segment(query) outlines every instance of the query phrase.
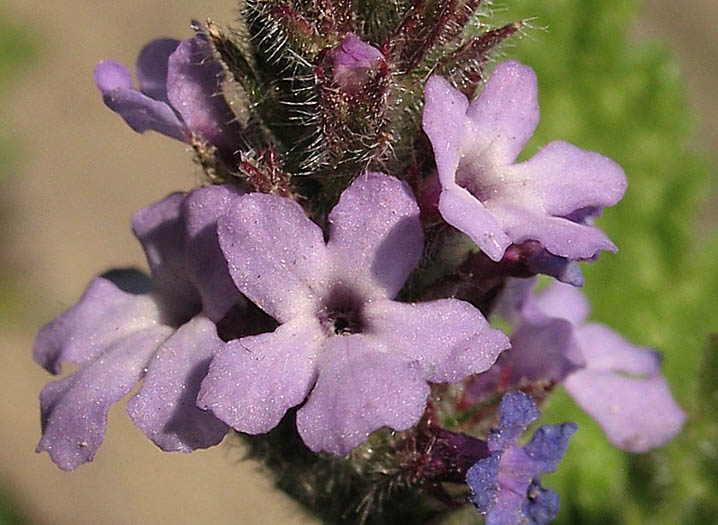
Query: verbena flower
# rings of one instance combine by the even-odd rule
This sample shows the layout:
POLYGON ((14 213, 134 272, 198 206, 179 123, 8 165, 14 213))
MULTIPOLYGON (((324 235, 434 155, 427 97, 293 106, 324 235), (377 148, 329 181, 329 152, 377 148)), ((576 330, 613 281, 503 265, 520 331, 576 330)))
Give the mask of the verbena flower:
POLYGON ((309 449, 344 455, 383 425, 400 431, 410 428, 422 415, 431 383, 455 382, 471 374, 486 371, 508 345, 508 337, 490 327, 479 311, 468 303, 453 299, 411 304, 393 301, 422 254, 423 237, 416 203, 407 184, 381 173, 366 173, 348 187, 328 217, 328 243, 320 227, 307 218, 301 206, 288 198, 256 193, 240 197, 218 224, 219 243, 228 261, 231 276, 241 292, 281 324, 274 332, 233 340, 213 358, 197 402, 237 430, 255 435, 273 429, 289 408, 308 401, 297 411, 297 429, 309 449))
POLYGON ((123 65, 111 60, 102 61, 95 67, 95 82, 102 94, 105 104, 123 118, 133 130, 141 133, 152 130, 187 143, 197 140, 216 147, 225 161, 231 162, 235 153, 241 145, 242 129, 220 92, 220 84, 223 74, 220 65, 213 61, 208 43, 201 35, 187 40, 158 39, 147 44, 140 53, 136 68, 139 90, 135 89, 128 69, 123 65))
POLYGON ((196 396, 212 356, 225 343, 218 337, 215 323, 236 303, 244 300, 231 282, 216 236, 216 219, 241 193, 228 185, 196 189, 188 194, 176 193, 136 213, 132 221, 133 231, 143 245, 151 271, 151 279, 135 270, 113 271, 95 279, 78 303, 43 328, 35 339, 34 359, 54 375, 60 372, 63 361, 82 365, 73 374, 47 385, 40 394, 43 435, 37 451, 47 450, 56 464, 63 470, 71 470, 93 458, 103 439, 110 406, 129 392, 140 379, 144 378, 137 394, 128 401, 127 410, 134 423, 161 449, 187 452, 217 444, 228 430, 225 424, 195 406, 196 396))
POLYGON ((374 47, 364 42, 353 33, 347 33, 341 45, 330 53, 333 79, 335 83, 348 93, 355 95, 359 93, 368 80, 369 72, 374 69, 378 68, 384 59, 382 53, 374 47))
POLYGON ((555 470, 568 446, 570 438, 577 428, 574 423, 543 426, 537 430, 529 443, 522 447, 516 445, 517 440, 530 423, 537 419, 540 414, 532 399, 522 392, 512 392, 504 396, 499 406, 499 426, 488 435, 488 447, 492 455, 479 461, 467 471, 466 481, 471 491, 471 499, 481 514, 486 514, 486 525, 543 524, 551 522, 558 514, 559 506, 558 495, 553 491, 542 487, 540 481, 541 475, 555 470))
POLYGON ((573 261, 593 258, 602 250, 615 251, 615 246, 604 233, 587 222, 604 207, 613 205, 621 199, 627 184, 622 169, 608 158, 578 148, 565 142, 551 142, 527 161, 515 163, 517 157, 533 133, 539 120, 536 77, 532 69, 514 61, 506 61, 498 66, 478 98, 472 102, 441 77, 433 76, 426 83, 423 128, 432 143, 441 188, 439 210, 445 221, 470 237, 486 255, 499 262, 509 245, 535 239, 551 254, 573 261))
POLYGON ((472 380, 466 395, 475 401, 498 388, 513 388, 532 383, 561 382, 580 407, 595 419, 615 446, 631 452, 642 452, 665 444, 679 432, 685 420, 685 415, 673 398, 665 378, 660 375, 660 356, 653 350, 633 345, 602 324, 585 322, 590 307, 580 290, 555 282, 535 298, 531 297, 532 281, 514 282, 513 298, 506 305, 508 317, 513 318, 515 329, 511 337, 512 348, 505 353, 490 372, 472 380))

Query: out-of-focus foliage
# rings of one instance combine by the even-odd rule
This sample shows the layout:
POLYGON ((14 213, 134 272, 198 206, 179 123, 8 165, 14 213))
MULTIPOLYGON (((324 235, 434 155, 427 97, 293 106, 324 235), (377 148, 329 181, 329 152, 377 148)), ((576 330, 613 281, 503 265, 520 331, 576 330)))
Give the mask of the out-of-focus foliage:
MULTIPOLYGON (((30 62, 35 53, 33 44, 25 31, 10 23, 4 13, 0 11, 0 121, 7 122, 4 114, 5 96, 8 89, 17 76, 30 62)), ((18 159, 14 153, 13 143, 11 139, 12 131, 7 125, 0 126, 0 182, 8 175, 18 159)), ((5 491, 0 486, 0 525, 18 525, 25 523, 5 491)), ((11 313, 11 287, 8 277, 0 267, 0 314, 5 320, 11 313)), ((3 220, 4 210, 0 209, 0 221, 3 220)))
POLYGON ((0 525, 22 525, 28 522, 18 513, 16 508, 8 498, 4 492, 0 491, 0 525))
POLYGON ((629 182, 627 194, 617 208, 606 210, 599 223, 621 249, 617 256, 605 255, 594 265, 583 265, 587 292, 593 304, 593 318, 606 323, 637 344, 659 348, 664 354, 664 369, 676 397, 690 416, 683 434, 664 449, 640 456, 623 454, 609 444, 598 427, 561 392, 552 397, 542 421, 576 420, 580 427, 557 474, 547 481, 562 495, 559 523, 708 523, 718 514, 717 473, 718 419, 701 405, 697 380, 701 369, 707 386, 718 379, 714 338, 711 368, 703 368, 703 346, 718 317, 718 243, 706 224, 697 224, 697 213, 711 192, 708 162, 695 153, 691 137, 695 130, 685 100, 684 85, 677 64, 660 44, 638 44, 627 37, 638 3, 625 0, 526 0, 510 4, 508 10, 490 18, 490 24, 530 17, 533 27, 515 47, 504 50, 537 70, 542 118, 539 129, 524 154, 530 155, 550 140, 562 139, 612 157, 625 168, 629 182))
MULTIPOLYGON (((0 102, 2 102, 7 91, 18 75, 30 62, 34 54, 34 45, 24 30, 11 23, 1 11, 0 14, 0 102)), ((12 162, 16 160, 11 157, 11 142, 10 138, 11 130, 6 126, 1 126, 0 131, 0 181, 9 172, 12 162)), ((0 117, 2 116, 4 103, 0 107, 0 117)))
MULTIPOLYGON (((9 89, 18 78, 22 71, 31 64, 36 54, 36 43, 25 29, 12 22, 4 12, 0 11, 0 122, 9 122, 5 112, 6 105, 5 98, 9 89)), ((0 128, 0 183, 17 167, 19 159, 17 144, 13 138, 13 131, 11 127, 3 124, 0 128)), ((16 308, 12 308, 13 286, 4 269, 0 267, 0 315, 6 318, 15 313, 16 308)), ((2 238, 2 226, 9 222, 4 218, 6 210, 0 207, 0 242, 2 238)))

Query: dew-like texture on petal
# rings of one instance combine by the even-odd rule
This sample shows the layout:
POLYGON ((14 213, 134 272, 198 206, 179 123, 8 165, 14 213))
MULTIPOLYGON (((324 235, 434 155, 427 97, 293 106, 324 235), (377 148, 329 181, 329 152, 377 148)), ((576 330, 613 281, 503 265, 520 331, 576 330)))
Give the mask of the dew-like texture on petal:
POLYGON ((199 409, 195 403, 201 382, 207 373, 210 359, 225 345, 217 335, 215 324, 206 318, 199 316, 182 326, 161 345, 146 365, 147 372, 138 393, 128 401, 127 412, 134 423, 162 450, 187 452, 216 445, 228 431, 228 427, 211 413, 199 409))
POLYGON ((325 287, 329 269, 329 258, 321 229, 308 218, 299 204, 289 199, 267 194, 253 193, 238 198, 227 213, 218 220, 218 234, 221 248, 228 262, 230 274, 237 288, 253 302, 282 324, 297 316, 313 311, 318 300, 317 294, 325 287))
POLYGON ((516 442, 527 426, 540 416, 537 407, 529 396, 521 392, 512 392, 504 396, 499 407, 499 426, 489 434, 489 449, 495 453, 491 456, 480 460, 467 471, 466 481, 471 491, 471 498, 479 513, 486 515, 486 523, 493 525, 514 525, 519 523, 538 524, 549 523, 558 513, 558 499, 554 492, 543 488, 540 483, 540 476, 556 469, 568 446, 570 438, 576 430, 576 425, 572 423, 543 426, 537 430, 529 443, 523 447, 516 446, 516 442))
POLYGON ((203 381, 197 403, 201 408, 210 410, 220 419, 238 431, 254 434, 266 433, 277 425, 288 409, 301 403, 306 397, 316 378, 315 360, 325 336, 316 319, 306 317, 293 320, 278 327, 275 332, 242 338, 227 343, 211 362, 209 372, 203 381))
POLYGON ((156 39, 144 46, 139 55, 136 65, 136 71, 139 87, 141 92, 153 99, 169 103, 167 96, 167 83, 168 61, 170 56, 177 48, 180 43, 177 39, 156 39))
POLYGON ((572 423, 565 423, 560 425, 545 425, 536 430, 531 440, 523 449, 532 462, 536 465, 536 470, 541 473, 551 472, 555 471, 569 444, 571 436, 576 432, 577 428, 576 424, 572 423))
POLYGON ((390 298, 395 297, 411 272, 418 263, 423 249, 423 235, 419 217, 419 210, 409 186, 404 182, 381 173, 369 172, 358 177, 342 194, 338 202, 329 215, 330 232, 327 247, 337 269, 341 269, 342 280, 353 279, 353 283, 343 282, 356 290, 362 290, 366 296, 390 298))
POLYGON ((505 61, 498 65, 479 96, 468 108, 466 115, 473 122, 475 134, 472 138, 476 147, 489 149, 490 153, 476 150, 475 154, 486 154, 503 164, 509 164, 514 161, 533 134, 539 121, 538 95, 536 75, 531 68, 514 61, 505 61))
POLYGON ((443 190, 440 196, 439 205, 439 211, 446 222, 470 237, 485 254, 492 260, 496 262, 501 260, 508 246, 512 244, 512 240, 502 229, 496 217, 465 189, 456 184, 443 190))
POLYGON ((390 349, 382 348, 368 336, 356 335, 329 338, 318 361, 319 377, 306 405, 297 412, 297 428, 305 444, 314 452, 324 451, 343 456, 365 440, 370 433, 384 426, 400 431, 408 429, 420 419, 430 390, 420 367, 390 349))
POLYGON ((121 116, 133 130, 139 133, 152 130, 184 142, 188 141, 188 135, 184 124, 168 104, 160 100, 156 100, 142 93, 134 88, 128 70, 122 65, 109 60, 99 62, 95 69, 95 82, 101 92, 105 105, 121 116))
POLYGON ((130 335, 68 377, 48 384, 40 394, 43 435, 37 447, 38 452, 46 450, 59 468, 66 471, 74 469, 83 463, 92 460, 104 437, 108 411, 111 405, 127 394, 142 376, 145 364, 158 346, 172 332, 170 327, 160 326, 130 335))
POLYGON ((235 118, 220 91, 222 72, 220 65, 212 59, 209 45, 202 37, 196 37, 182 41, 169 58, 167 78, 167 96, 173 107, 180 115, 189 129, 230 156, 232 149, 239 139, 240 130, 235 118))
POLYGON ((431 141, 439 177, 442 187, 446 188, 455 185, 455 175, 461 156, 461 148, 464 135, 464 125, 469 104, 468 99, 460 92, 452 87, 448 81, 438 76, 432 76, 427 82, 425 88, 425 104, 422 116, 422 125, 423 129, 431 141))
POLYGON ((527 504, 525 513, 531 525, 535 524, 540 525, 551 523, 558 515, 559 509, 559 496, 555 491, 543 488, 539 481, 533 480, 529 488, 530 497, 527 504))
POLYGON ((229 209, 232 204, 244 191, 233 185, 214 185, 194 190, 188 194, 182 203, 182 213, 186 226, 187 274, 197 289, 202 301, 204 315, 214 321, 220 321, 235 303, 244 300, 231 279, 227 263, 219 245, 217 230, 217 220, 229 209))
POLYGON ((585 207, 605 207, 615 205, 623 196, 627 183, 625 175, 621 167, 610 159, 594 152, 586 151, 566 142, 554 141, 545 146, 530 159, 522 163, 512 166, 507 176, 526 181, 531 190, 540 200, 546 213, 555 216, 565 216, 585 207))
POLYGON ((528 426, 531 423, 539 417, 540 413, 531 397, 519 391, 506 394, 502 399, 499 405, 499 425, 497 429, 492 430, 488 438, 489 451, 495 452, 506 449, 514 443, 528 426))
POLYGON ((520 244, 528 240, 535 240, 540 242, 547 250, 555 255, 573 260, 592 259, 601 251, 617 252, 617 248, 607 235, 596 227, 589 225, 576 223, 565 218, 550 216, 522 206, 520 202, 508 202, 496 199, 489 207, 490 211, 499 221, 503 229, 514 243, 520 244))
POLYGON ((466 480, 471 492, 471 500, 477 508, 478 512, 486 515, 495 503, 499 489, 498 484, 500 454, 492 454, 490 457, 482 459, 471 467, 467 472, 466 480))
POLYGON ((184 193, 173 193, 165 198, 138 211, 132 216, 132 228, 135 235, 142 244, 151 270, 153 285, 166 300, 165 307, 170 315, 180 318, 191 317, 198 309, 199 297, 195 288, 189 279, 186 269, 186 253, 184 220, 181 213, 181 206, 185 197, 184 193))
POLYGON ((35 361, 53 374, 61 372, 61 362, 84 363, 93 359, 106 350, 134 333, 157 325, 160 321, 161 315, 157 304, 153 297, 145 293, 149 288, 149 279, 138 271, 129 270, 121 272, 113 272, 97 278, 92 281, 78 303, 73 306, 41 329, 35 340, 33 354, 35 361))
POLYGON ((668 443, 681 429, 685 421, 685 415, 673 398, 664 377, 660 376, 643 379, 628 377, 616 373, 597 371, 588 369, 578 371, 567 378, 564 384, 566 389, 580 407, 596 420, 614 445, 630 452, 643 452, 668 443))
POLYGON ((456 382, 470 375, 486 371, 496 360, 499 354, 510 346, 508 337, 500 331, 492 328, 477 309, 468 303, 455 299, 443 299, 434 301, 409 304, 390 301, 375 301, 366 305, 364 312, 367 332, 380 339, 390 348, 417 362, 423 369, 426 380, 437 383, 456 382))

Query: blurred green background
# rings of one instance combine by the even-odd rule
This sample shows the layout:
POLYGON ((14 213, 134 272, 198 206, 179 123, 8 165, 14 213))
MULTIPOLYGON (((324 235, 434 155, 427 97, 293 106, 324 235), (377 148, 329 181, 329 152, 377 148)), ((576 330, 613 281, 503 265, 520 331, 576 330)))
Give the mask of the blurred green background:
MULTIPOLYGON (((170 191, 192 187, 200 175, 182 146, 157 136, 136 136, 103 107, 91 81, 92 67, 101 58, 112 57, 130 64, 145 41, 158 36, 187 37, 189 18, 211 16, 226 23, 232 19, 232 3, 182 0, 171 4, 157 0, 135 5, 71 0, 54 5, 40 0, 14 0, 0 5, 0 119, 10 124, 0 128, 0 232, 5 248, 0 255, 0 316, 3 382, 0 464, 0 523, 268 523, 307 523, 293 504, 272 490, 235 451, 221 447, 184 456, 158 453, 130 424, 119 406, 111 413, 109 434, 95 461, 71 474, 58 473, 47 457, 32 452, 39 435, 36 396, 48 377, 29 360, 32 336, 37 327, 74 302, 91 278, 111 265, 143 265, 142 255, 128 228, 130 213, 170 191)), ((594 318, 608 324, 635 343, 660 348, 673 392, 690 416, 684 433, 670 445, 653 453, 628 456, 610 446, 597 426, 560 391, 547 406, 543 422, 578 421, 580 428, 558 472, 546 479, 562 496, 560 523, 713 523, 718 521, 718 348, 707 351, 709 332, 718 330, 718 252, 715 172, 710 159, 717 145, 715 88, 717 9, 696 2, 656 0, 641 6, 631 0, 522 0, 495 7, 488 24, 531 17, 534 28, 502 50, 499 57, 517 57, 538 71, 542 121, 526 155, 551 140, 562 139, 609 156, 624 166, 630 182, 626 198, 599 221, 621 249, 584 268, 594 318), (689 109, 685 77, 663 41, 683 56, 694 109, 689 109)))
MULTIPOLYGON (((616 256, 604 256, 596 264, 584 265, 587 293, 593 305, 592 317, 613 327, 634 343, 662 350, 665 372, 675 396, 690 417, 683 433, 670 445, 650 454, 625 455, 610 445, 595 422, 577 409, 565 394, 553 397, 544 416, 546 421, 576 420, 580 427, 559 470, 550 480, 562 497, 561 523, 697 523, 718 523, 718 422, 715 407, 718 378, 715 346, 708 350, 708 333, 718 330, 718 242, 715 234, 716 214, 712 204, 716 198, 715 172, 707 156, 698 154, 695 116, 701 108, 689 108, 680 68, 661 42, 640 42, 630 33, 638 4, 623 0, 530 0, 521 2, 500 15, 503 20, 536 16, 535 25, 548 25, 547 31, 532 31, 513 49, 505 51, 533 66, 538 74, 542 120, 526 153, 531 153, 550 140, 563 139, 611 157, 625 169, 630 183, 625 198, 598 221, 621 249, 616 256)), ((702 113, 709 126, 715 123, 708 114, 702 113)), ((715 63, 705 63, 704 68, 715 68, 715 63)))

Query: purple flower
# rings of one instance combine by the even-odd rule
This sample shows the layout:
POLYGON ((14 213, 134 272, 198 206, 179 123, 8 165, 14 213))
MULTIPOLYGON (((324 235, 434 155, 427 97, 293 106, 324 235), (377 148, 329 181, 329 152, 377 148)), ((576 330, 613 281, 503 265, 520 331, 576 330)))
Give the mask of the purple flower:
POLYGON ((528 425, 539 417, 539 411, 531 398, 522 392, 512 392, 504 396, 499 407, 499 427, 491 432, 488 439, 488 446, 492 455, 477 462, 467 473, 466 481, 471 491, 471 499, 481 514, 486 514, 486 525, 511 525, 521 523, 541 525, 550 522, 557 516, 559 506, 558 495, 552 490, 543 488, 540 483, 540 476, 556 469, 569 443, 570 438, 577 428, 574 423, 543 426, 537 430, 529 443, 523 447, 515 446, 516 442, 528 425))
POLYGON ((201 35, 181 42, 169 39, 154 40, 145 46, 140 53, 136 66, 139 90, 134 89, 129 70, 123 65, 110 60, 101 61, 95 68, 95 82, 102 94, 105 104, 123 118, 133 130, 141 133, 152 130, 187 143, 197 139, 216 147, 227 162, 232 162, 234 154, 241 146, 242 129, 219 91, 222 72, 220 65, 213 61, 208 44, 201 35))
POLYGON ((504 301, 505 314, 516 324, 511 338, 512 346, 489 372, 472 380, 467 392, 469 399, 476 401, 495 388, 514 388, 536 382, 561 382, 580 407, 595 419, 615 446, 631 452, 642 452, 666 444, 681 430, 686 416, 673 399, 666 381, 660 374, 660 357, 655 351, 633 345, 605 326, 597 323, 584 323, 589 311, 588 303, 579 290, 556 282, 535 298, 530 295, 533 281, 513 281, 504 301))
POLYGON ((494 261, 499 261, 510 244, 520 244, 528 240, 537 240, 551 254, 574 261, 594 258, 602 250, 616 251, 615 246, 603 232, 587 223, 603 207, 616 204, 625 192, 626 179, 620 167, 607 158, 560 141, 551 142, 526 162, 514 163, 517 157, 534 131, 539 119, 536 77, 530 68, 513 61, 507 61, 498 66, 479 97, 472 102, 441 77, 431 77, 426 84, 423 128, 432 144, 442 190, 438 208, 445 221, 467 235, 494 261))
POLYGON ((369 72, 379 67, 384 60, 382 53, 374 47, 364 42, 352 32, 346 34, 344 41, 340 46, 329 54, 333 71, 333 80, 346 92, 354 95, 359 93, 369 78, 369 72))
POLYGON ((127 411, 134 422, 160 449, 187 452, 217 444, 228 430, 225 424, 195 406, 196 396, 212 356, 223 346, 215 325, 233 305, 244 300, 231 282, 217 239, 216 219, 240 194, 231 186, 213 186, 182 194, 174 194, 136 213, 132 221, 133 230, 143 246, 151 269, 151 280, 136 270, 114 271, 95 278, 79 302, 40 330, 34 345, 34 359, 54 375, 60 373, 62 361, 82 365, 75 373, 47 385, 40 394, 43 435, 36 450, 47 450, 56 464, 63 470, 71 470, 93 458, 103 439, 110 405, 125 396, 140 379, 144 378, 137 394, 128 402, 127 411))
POLYGON ((241 292, 281 324, 274 332, 233 340, 213 358, 197 402, 238 431, 254 434, 264 433, 276 426, 289 408, 309 400, 297 411, 297 428, 309 449, 345 455, 379 427, 388 426, 397 430, 407 430, 421 417, 429 390, 428 382, 455 382, 471 374, 486 371, 508 345, 508 337, 490 327, 479 311, 468 303, 453 299, 413 304, 392 301, 421 257, 423 240, 418 208, 407 184, 381 173, 366 173, 348 187, 328 217, 328 243, 321 228, 308 219, 300 205, 290 199, 256 193, 240 197, 218 224, 220 245, 228 261, 231 275, 241 292))

